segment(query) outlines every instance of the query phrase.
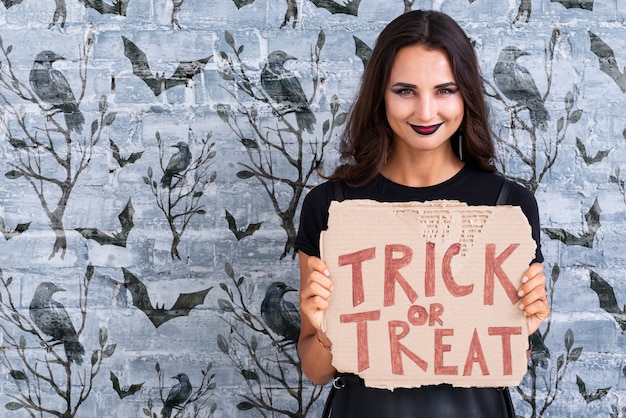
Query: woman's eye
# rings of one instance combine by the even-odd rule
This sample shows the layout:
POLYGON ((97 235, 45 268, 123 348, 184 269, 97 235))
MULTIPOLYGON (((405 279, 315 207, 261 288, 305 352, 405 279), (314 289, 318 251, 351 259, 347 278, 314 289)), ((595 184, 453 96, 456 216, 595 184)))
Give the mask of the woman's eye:
POLYGON ((439 94, 444 95, 449 95, 454 94, 458 91, 457 89, 447 88, 443 88, 438 91, 439 94))
POLYGON ((410 95, 414 92, 410 89, 401 89, 396 91, 396 93, 400 95, 410 95))

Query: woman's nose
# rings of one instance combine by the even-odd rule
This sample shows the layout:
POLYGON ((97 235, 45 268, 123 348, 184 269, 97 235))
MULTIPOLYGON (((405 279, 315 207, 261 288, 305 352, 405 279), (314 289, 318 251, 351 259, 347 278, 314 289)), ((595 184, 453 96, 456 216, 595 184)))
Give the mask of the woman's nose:
POLYGON ((415 103, 414 113, 417 118, 421 121, 426 122, 430 121, 436 113, 436 103, 431 95, 422 95, 415 103))

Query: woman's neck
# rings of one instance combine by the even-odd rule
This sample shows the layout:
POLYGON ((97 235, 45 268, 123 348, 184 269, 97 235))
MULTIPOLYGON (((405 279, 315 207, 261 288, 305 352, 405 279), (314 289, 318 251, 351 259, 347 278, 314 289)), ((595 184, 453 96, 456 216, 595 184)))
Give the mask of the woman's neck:
POLYGON ((411 187, 426 187, 436 185, 446 181, 455 175, 464 167, 465 163, 459 159, 453 152, 447 153, 421 153, 417 155, 402 155, 392 152, 388 160, 383 166, 380 172, 383 176, 392 181, 399 184, 411 187))

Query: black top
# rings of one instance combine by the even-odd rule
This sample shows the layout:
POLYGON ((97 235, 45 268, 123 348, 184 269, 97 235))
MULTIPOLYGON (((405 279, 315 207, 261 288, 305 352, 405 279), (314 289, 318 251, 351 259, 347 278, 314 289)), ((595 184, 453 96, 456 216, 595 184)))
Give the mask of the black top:
MULTIPOLYGON (((332 410, 330 417, 353 418, 381 417, 385 416, 421 418, 432 417, 442 418, 463 416, 468 418, 501 417, 514 416, 508 391, 494 388, 459 388, 448 385, 428 386, 390 391, 351 384, 337 391, 329 405, 332 410)), ((467 166, 447 181, 433 186, 416 188, 404 186, 393 182, 380 175, 366 185, 356 188, 342 186, 343 199, 369 199, 381 202, 399 202, 441 200, 456 200, 472 205, 495 205, 505 179, 497 174, 478 170, 467 166)), ((301 213, 299 229, 294 248, 311 256, 320 256, 319 239, 321 231, 327 229, 328 209, 332 200, 342 200, 335 192, 332 182, 325 182, 312 190, 305 198, 301 213)), ((534 262, 543 262, 540 244, 540 229, 537 205, 533 194, 521 185, 513 183, 505 203, 520 207, 531 225, 533 238, 537 245, 534 262)))
MULTIPOLYGON (((505 178, 497 174, 482 171, 465 166, 459 173, 443 183, 426 187, 409 187, 395 183, 380 175, 368 184, 357 188, 342 186, 344 199, 369 199, 381 202, 400 202, 440 200, 457 200, 472 206, 483 205, 494 206, 505 178)), ((301 212, 299 229, 295 244, 295 248, 309 255, 319 257, 319 239, 321 231, 327 229, 328 211, 331 201, 337 199, 331 182, 325 182, 312 190, 305 198, 301 212)), ((543 262, 540 244, 540 228, 538 210, 534 195, 520 184, 513 183, 506 204, 520 207, 527 218, 532 229, 532 236, 537 245, 536 255, 534 261, 543 262)))

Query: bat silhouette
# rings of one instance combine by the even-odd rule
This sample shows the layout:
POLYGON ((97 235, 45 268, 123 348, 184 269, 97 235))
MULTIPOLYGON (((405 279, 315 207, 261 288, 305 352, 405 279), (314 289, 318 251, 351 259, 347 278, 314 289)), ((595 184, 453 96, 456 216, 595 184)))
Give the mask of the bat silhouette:
POLYGON ((364 42, 360 38, 353 36, 355 44, 355 55, 360 58, 362 62, 364 67, 366 67, 368 62, 371 55, 372 49, 364 42))
POLYGON ((2 2, 7 10, 9 8, 11 7, 22 3, 23 0, 2 0, 2 2))
POLYGON ((610 150, 599 151, 592 157, 587 154, 586 149, 584 145, 581 140, 577 136, 576 141, 576 145, 584 161, 588 165, 602 161, 610 152, 610 150))
POLYGON ((121 399, 124 399, 125 397, 133 395, 141 389, 144 383, 143 382, 138 384, 132 384, 127 388, 122 389, 120 386, 119 380, 115 374, 110 370, 110 379, 112 383, 113 388, 121 399))
POLYGON ((233 0, 233 3, 236 5, 237 9, 240 9, 244 6, 255 3, 254 2, 254 0, 233 0))
POLYGON ((130 0, 113 0, 112 4, 107 3, 102 0, 78 0, 84 4, 86 8, 91 8, 95 10, 101 14, 116 14, 122 16, 126 16, 126 11, 130 0))
POLYGON ((123 167, 128 164, 132 164, 142 157, 143 151, 134 153, 131 153, 129 157, 125 158, 121 157, 120 151, 118 147, 113 140, 110 140, 110 146, 113 156, 119 165, 123 167))
POLYGON ((336 2, 331 0, 310 0, 316 7, 320 8, 324 8, 332 14, 344 14, 356 16, 358 15, 358 11, 359 5, 361 0, 349 0, 342 4, 336 2))
POLYGON ((134 226, 133 219, 134 209, 130 198, 126 206, 118 216, 121 226, 121 232, 115 232, 111 235, 103 232, 95 228, 75 228, 75 230, 81 234, 84 238, 93 240, 102 245, 113 245, 122 247, 126 247, 128 235, 134 226))
POLYGON ((594 0, 550 0, 554 3, 559 3, 568 9, 578 8, 587 10, 592 11, 593 7, 594 0))
POLYGON ((588 231, 579 236, 577 236, 563 229, 558 228, 541 228, 551 239, 559 240, 568 246, 576 245, 591 248, 593 247, 593 242, 596 234, 601 225, 600 220, 601 209, 596 198, 593 205, 585 215, 585 219, 588 226, 588 231))
POLYGON ((618 305, 614 291, 611 285, 607 282, 598 274, 592 270, 590 270, 590 274, 591 282, 590 287, 598 295, 599 303, 599 307, 612 315, 616 322, 621 327, 623 331, 626 331, 626 305, 622 310, 618 305))
POLYGON ((263 222, 259 223, 250 224, 244 229, 238 229, 236 223, 235 218, 226 209, 225 213, 225 217, 228 223, 230 231, 234 234, 238 241, 248 236, 250 236, 260 228, 263 222))
POLYGON ((31 223, 32 222, 18 224, 14 230, 6 227, 4 219, 0 215, 0 229, 5 239, 8 240, 27 231, 31 223))
POLYGON ((165 78, 163 74, 153 73, 150 67, 145 53, 126 37, 122 36, 124 47, 124 55, 130 60, 133 70, 133 74, 143 80, 157 97, 166 90, 179 85, 187 85, 188 81, 196 75, 204 70, 205 66, 212 56, 197 60, 192 61, 180 62, 171 77, 165 78))
POLYGON ((172 319, 183 316, 188 316, 191 310, 195 307, 204 303, 204 299, 212 287, 199 291, 191 293, 180 293, 174 304, 170 309, 165 309, 157 305, 153 308, 146 286, 134 275, 129 271, 122 267, 124 278, 124 285, 130 292, 132 297, 133 305, 144 313, 153 324, 157 328, 164 323, 172 319))
POLYGON ((591 43, 590 44, 590 49, 598 58, 600 70, 602 71, 612 78, 624 93, 626 93, 626 70, 621 71, 618 67, 613 49, 600 38, 592 32, 588 31, 591 43))
POLYGON ((576 374, 576 383, 579 389, 579 393, 582 395, 586 402, 588 404, 596 400, 602 399, 608 392, 611 388, 604 388, 598 389, 592 394, 587 393, 586 386, 583 380, 576 374))

